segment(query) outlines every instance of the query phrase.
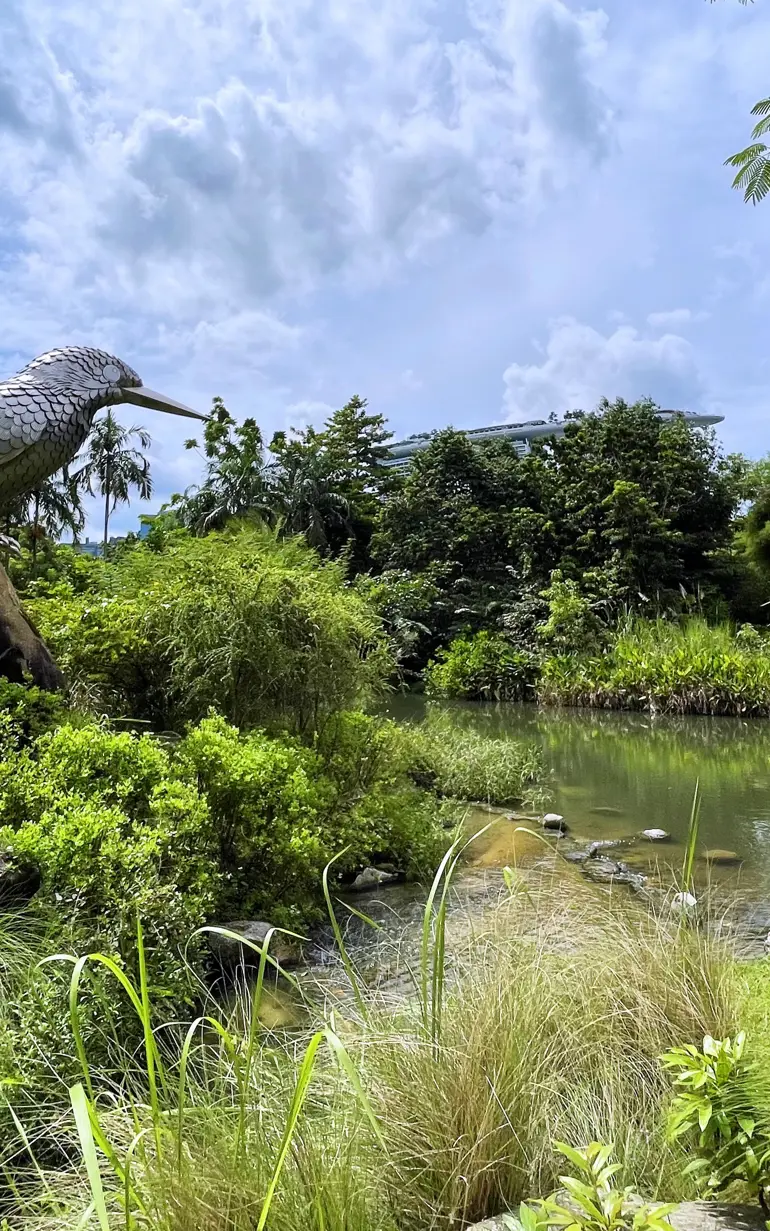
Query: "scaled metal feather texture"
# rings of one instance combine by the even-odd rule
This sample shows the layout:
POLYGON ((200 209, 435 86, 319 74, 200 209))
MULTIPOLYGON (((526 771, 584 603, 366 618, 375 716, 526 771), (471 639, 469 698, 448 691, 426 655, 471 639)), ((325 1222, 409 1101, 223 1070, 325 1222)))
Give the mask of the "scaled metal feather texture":
POLYGON ((122 361, 104 351, 89 347, 71 346, 52 350, 32 361, 14 377, 0 384, 0 513, 18 496, 29 492, 72 460, 88 435, 97 412, 106 407, 126 402, 198 419, 206 418, 165 396, 146 389, 137 373, 122 361))

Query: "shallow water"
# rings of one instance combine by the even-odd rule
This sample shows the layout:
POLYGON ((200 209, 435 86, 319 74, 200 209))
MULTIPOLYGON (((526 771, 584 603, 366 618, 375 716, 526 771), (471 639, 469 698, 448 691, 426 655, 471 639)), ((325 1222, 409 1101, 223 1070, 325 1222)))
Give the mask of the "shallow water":
MULTIPOLYGON (((770 720, 675 718, 606 711, 539 709, 534 706, 427 702, 419 697, 394 697, 387 710, 398 721, 420 721, 431 706, 451 714, 455 722, 492 735, 540 745, 548 773, 549 809, 563 815, 568 824, 570 843, 619 838, 631 839, 620 851, 607 851, 647 875, 652 883, 669 890, 680 872, 696 780, 700 783, 701 809, 696 884, 708 882, 726 902, 742 902, 757 954, 770 923, 770 720), (703 855, 709 848, 733 851, 738 861, 730 866, 708 864, 703 855), (672 841, 658 845, 640 839, 641 830, 658 827, 670 833, 672 841)), ((397 996, 410 993, 407 969, 416 965, 427 885, 400 884, 361 894, 341 895, 336 906, 350 955, 367 981, 397 996), (345 909, 344 899, 379 924, 376 932, 345 909)), ((463 868, 455 877, 450 904, 450 927, 472 926, 498 899, 503 887, 501 871, 506 866, 541 868, 549 882, 570 895, 583 877, 578 867, 554 857, 541 839, 521 830, 501 808, 469 807, 465 830, 470 834, 487 827, 469 850, 463 868)), ((326 996, 344 1003, 349 993, 330 932, 324 929, 309 952, 310 964, 301 977, 322 986, 326 996)), ((295 1016, 295 996, 277 989, 270 1007, 276 1025, 295 1016)), ((635 898, 626 885, 596 890, 635 898)))
MULTIPOLYGON (((654 870, 656 862, 680 868, 696 781, 700 783, 701 801, 698 875, 756 898, 770 898, 770 721, 729 718, 662 717, 611 711, 542 709, 526 705, 487 706, 448 702, 440 706, 459 723, 487 733, 539 744, 550 773, 551 808, 564 816, 574 837, 590 840, 632 836, 647 828, 663 828, 671 834, 672 842, 659 846, 639 842, 621 856, 640 868, 654 870), (740 862, 731 867, 709 867, 702 854, 709 849, 734 851, 740 862)), ((428 705, 421 697, 398 697, 389 706, 392 716, 405 720, 420 720, 428 705)))

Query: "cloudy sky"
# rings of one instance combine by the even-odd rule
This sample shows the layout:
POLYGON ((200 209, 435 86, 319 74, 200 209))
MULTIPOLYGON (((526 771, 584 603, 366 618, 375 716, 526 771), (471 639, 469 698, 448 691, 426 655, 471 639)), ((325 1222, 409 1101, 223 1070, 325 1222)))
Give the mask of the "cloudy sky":
MULTIPOLYGON (((712 409, 726 417, 720 432, 726 447, 758 455, 770 451, 770 202, 752 209, 732 190, 723 159, 748 141, 751 104, 770 93, 770 0, 743 9, 736 0, 588 0, 246 0, 3 0, 0 9, 0 377, 56 344, 88 343, 106 348, 136 367, 147 384, 204 409, 218 393, 236 416, 255 415, 265 430, 321 420, 356 391, 387 416, 395 433, 523 419, 595 404, 599 397, 650 395, 665 406, 712 409)), ((140 421, 152 432, 157 503, 196 479, 201 463, 182 449, 184 422, 126 408, 126 422, 140 421)), ((135 506, 115 518, 115 529, 135 526, 135 506)))

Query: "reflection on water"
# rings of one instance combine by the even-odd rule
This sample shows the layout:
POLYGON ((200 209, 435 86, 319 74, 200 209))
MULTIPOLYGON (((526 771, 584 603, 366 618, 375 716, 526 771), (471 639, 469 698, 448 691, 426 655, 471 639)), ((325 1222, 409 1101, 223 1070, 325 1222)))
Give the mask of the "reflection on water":
POLYGON ((702 797, 699 847, 734 850, 742 861, 739 868, 714 868, 711 875, 754 894, 770 894, 770 720, 729 718, 663 717, 608 711, 539 709, 534 706, 427 703, 419 697, 395 697, 389 711, 399 719, 419 720, 429 704, 450 712, 457 723, 499 736, 539 743, 552 776, 553 808, 564 815, 574 836, 590 840, 633 835, 646 828, 664 828, 674 840, 664 847, 634 846, 631 861, 642 867, 660 860, 680 866, 695 784, 699 779, 702 797))

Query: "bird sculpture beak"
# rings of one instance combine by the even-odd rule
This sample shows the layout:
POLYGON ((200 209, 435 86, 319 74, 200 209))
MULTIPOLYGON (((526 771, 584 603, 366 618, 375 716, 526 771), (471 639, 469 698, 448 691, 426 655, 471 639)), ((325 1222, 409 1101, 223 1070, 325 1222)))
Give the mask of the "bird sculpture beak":
POLYGON ((122 387, 122 401, 143 407, 202 421, 206 421, 208 417, 164 395, 143 386, 122 387))

